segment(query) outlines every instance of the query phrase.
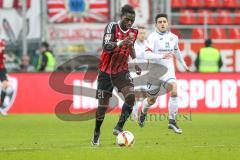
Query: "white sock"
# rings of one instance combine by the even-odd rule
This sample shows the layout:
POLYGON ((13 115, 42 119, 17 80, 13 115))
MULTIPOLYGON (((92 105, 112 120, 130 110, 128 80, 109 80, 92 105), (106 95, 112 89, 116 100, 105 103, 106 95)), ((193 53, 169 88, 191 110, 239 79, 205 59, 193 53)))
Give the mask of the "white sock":
POLYGON ((143 102, 142 113, 146 114, 148 111, 148 110, 151 106, 148 102, 146 97, 143 102))
POLYGON ((138 110, 139 101, 136 101, 134 106, 133 107, 133 112, 132 110, 133 114, 136 114, 137 116, 138 110))
POLYGON ((176 117, 178 110, 178 97, 169 97, 168 106, 169 115, 169 119, 171 119, 175 120, 176 118, 176 117))

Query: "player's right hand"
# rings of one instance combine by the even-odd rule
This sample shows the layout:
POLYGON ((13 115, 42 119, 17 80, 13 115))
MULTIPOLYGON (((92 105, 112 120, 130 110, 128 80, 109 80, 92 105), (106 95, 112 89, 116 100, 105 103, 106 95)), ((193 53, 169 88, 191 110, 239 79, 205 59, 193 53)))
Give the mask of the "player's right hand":
POLYGON ((163 57, 163 59, 168 59, 173 58, 173 54, 171 53, 166 53, 163 57))
POLYGON ((142 69, 137 65, 135 65, 136 74, 138 75, 142 75, 141 74, 142 69))
POLYGON ((123 41, 122 44, 133 44, 133 37, 131 36, 126 37, 123 41))

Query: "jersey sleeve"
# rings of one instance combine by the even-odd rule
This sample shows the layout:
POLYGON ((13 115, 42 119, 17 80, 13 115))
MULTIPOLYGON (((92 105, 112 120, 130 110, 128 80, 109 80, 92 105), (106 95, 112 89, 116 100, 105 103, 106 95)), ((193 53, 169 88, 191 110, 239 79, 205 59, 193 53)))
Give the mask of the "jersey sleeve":
POLYGON ((117 24, 113 23, 109 23, 106 27, 104 31, 103 42, 102 46, 104 50, 111 51, 115 49, 116 48, 116 44, 114 35, 115 31, 115 25, 117 24))
POLYGON ((174 51, 177 52, 175 51, 179 50, 179 44, 178 46, 179 40, 177 36, 176 35, 175 40, 174 51))

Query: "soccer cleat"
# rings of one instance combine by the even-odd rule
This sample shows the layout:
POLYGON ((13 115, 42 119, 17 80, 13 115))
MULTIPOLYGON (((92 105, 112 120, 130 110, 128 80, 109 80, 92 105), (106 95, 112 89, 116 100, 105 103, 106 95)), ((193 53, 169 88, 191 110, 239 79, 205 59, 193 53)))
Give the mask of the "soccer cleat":
POLYGON ((7 116, 8 115, 5 109, 0 107, 0 112, 3 116, 7 116))
POLYGON ((180 129, 176 123, 176 121, 171 119, 169 120, 168 129, 172 129, 175 133, 181 134, 182 133, 182 129, 180 129))
POLYGON ((122 128, 121 128, 117 126, 113 129, 113 135, 117 136, 117 135, 123 131, 122 128))
POLYGON ((140 127, 144 127, 145 119, 147 115, 147 113, 143 114, 145 113, 141 112, 138 123, 140 127))
POLYGON ((99 146, 100 144, 100 131, 98 132, 94 131, 94 133, 92 141, 91 140, 92 146, 99 146))

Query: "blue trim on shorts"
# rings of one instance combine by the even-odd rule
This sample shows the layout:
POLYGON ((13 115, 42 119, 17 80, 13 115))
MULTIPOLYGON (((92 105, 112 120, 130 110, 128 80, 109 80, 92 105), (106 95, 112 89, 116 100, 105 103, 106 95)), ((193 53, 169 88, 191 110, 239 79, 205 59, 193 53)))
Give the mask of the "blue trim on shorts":
POLYGON ((171 78, 167 79, 163 84, 163 86, 166 90, 165 86, 168 81, 172 79, 177 80, 174 78, 171 78))

